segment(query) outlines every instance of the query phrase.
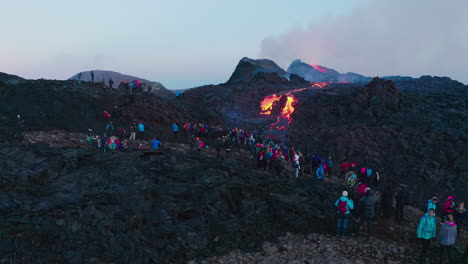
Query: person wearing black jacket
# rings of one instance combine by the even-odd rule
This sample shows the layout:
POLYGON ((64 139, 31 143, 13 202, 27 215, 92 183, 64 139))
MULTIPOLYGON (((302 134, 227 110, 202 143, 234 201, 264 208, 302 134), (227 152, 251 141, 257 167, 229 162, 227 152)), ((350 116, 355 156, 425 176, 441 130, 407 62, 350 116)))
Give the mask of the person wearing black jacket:
POLYGON ((376 213, 378 210, 378 204, 377 199, 371 189, 367 189, 365 196, 359 201, 358 207, 361 213, 361 217, 357 227, 356 238, 359 234, 359 231, 362 224, 365 222, 367 223, 367 240, 370 240, 370 238, 372 234, 372 222, 375 217, 376 217, 376 213))
POLYGON ((396 203, 395 221, 404 221, 404 204, 405 206, 408 202, 408 194, 404 185, 403 184, 395 197, 396 203))

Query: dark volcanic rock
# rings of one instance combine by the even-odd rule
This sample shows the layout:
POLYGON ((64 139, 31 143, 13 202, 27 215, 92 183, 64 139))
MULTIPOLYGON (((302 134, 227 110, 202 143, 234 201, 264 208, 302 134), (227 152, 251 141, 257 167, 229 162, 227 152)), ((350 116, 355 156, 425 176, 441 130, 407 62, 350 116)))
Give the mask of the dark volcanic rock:
POLYGON ((294 120, 289 132, 292 145, 324 155, 330 154, 335 157, 335 163, 353 160, 380 171, 386 182, 391 181, 408 184, 413 194, 412 199, 421 202, 435 192, 445 195, 455 193, 460 201, 466 200, 466 193, 468 172, 463 164, 468 164, 467 150, 468 132, 467 89, 450 90, 455 94, 440 95, 428 92, 424 94, 399 90, 393 82, 377 78, 364 87, 357 86, 347 91, 337 91, 333 94, 304 92, 300 94, 300 102, 293 116, 294 120))
POLYGON ((235 161, 224 163, 207 157, 188 155, 166 151, 153 159, 146 159, 143 152, 116 152, 102 153, 81 149, 51 149, 46 157, 42 152, 41 147, 33 145, 28 147, 0 144, 0 160, 8 165, 0 170, 2 201, 0 205, 2 223, 0 231, 4 238, 0 245, 5 256, 12 258, 11 243, 16 244, 15 253, 22 257, 16 263, 44 263, 67 262, 86 263, 93 261, 123 263, 171 263, 220 254, 224 254, 235 248, 247 249, 258 248, 264 240, 271 240, 287 232, 302 232, 323 231, 332 228, 329 224, 334 215, 334 209, 327 205, 333 203, 340 188, 332 184, 316 182, 310 178, 301 180, 278 178, 250 169, 245 164, 235 161), (177 163, 171 165, 170 159, 177 155, 177 163), (43 167, 46 171, 36 174, 37 169, 43 167), (152 170, 156 165, 160 170, 152 170))
POLYGON ((270 60, 265 59, 261 59, 255 60, 248 58, 242 58, 237 66, 235 70, 228 81, 228 83, 239 82, 237 81, 242 81, 246 82, 251 80, 255 76, 259 73, 276 73, 279 77, 283 78, 287 78, 289 75, 274 62, 270 60))

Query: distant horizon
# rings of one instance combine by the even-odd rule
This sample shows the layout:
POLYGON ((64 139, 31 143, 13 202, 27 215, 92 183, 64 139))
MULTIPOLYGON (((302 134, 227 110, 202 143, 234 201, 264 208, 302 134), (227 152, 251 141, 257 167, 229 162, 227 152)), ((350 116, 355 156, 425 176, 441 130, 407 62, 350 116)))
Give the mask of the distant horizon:
POLYGON ((73 4, 60 0, 44 0, 40 1, 6 1, 1 7, 6 11, 0 18, 2 33, 9 41, 3 41, 0 51, 0 71, 18 75, 28 79, 38 79, 42 78, 64 80, 81 71, 99 69, 114 71, 160 82, 168 88, 174 90, 227 82, 237 63, 242 57, 271 59, 285 70, 294 59, 300 58, 306 63, 326 66, 343 73, 354 72, 366 76, 384 76, 393 75, 418 77, 423 75, 444 76, 468 84, 468 30, 468 18, 464 11, 468 9, 468 0, 455 0, 444 2, 433 0, 347 0, 295 0, 286 4, 281 0, 232 1, 201 0, 197 1, 137 0, 130 2, 122 0, 85 0, 73 4))
MULTIPOLYGON (((195 88, 207 85, 215 85, 225 83, 228 81, 229 77, 227 77, 225 81, 220 82, 216 83, 207 83, 191 87, 186 87, 174 88, 168 87, 162 82, 158 80, 152 80, 151 78, 147 78, 143 76, 139 76, 139 74, 131 74, 126 72, 122 72, 117 70, 95 69, 91 69, 89 70, 85 70, 77 72, 71 75, 67 78, 62 79, 52 78, 29 78, 22 76, 18 74, 5 72, 4 73, 17 76, 29 80, 36 80, 40 79, 53 80, 64 80, 62 81, 68 80, 79 73, 83 72, 98 71, 113 72, 124 75, 132 76, 138 78, 147 80, 153 82, 159 82, 169 90, 182 90, 195 88)), ((366 77, 388 77, 392 76, 409 77, 417 79, 423 76, 442 77, 447 77, 455 81, 457 81, 465 85, 468 85, 464 82, 460 80, 454 79, 448 76, 439 75, 423 74, 419 76, 404 75, 392 74, 377 76, 367 76, 355 71, 337 71, 342 74, 351 72, 362 75, 366 77)), ((320 66, 335 70, 335 69, 326 65, 312 64, 305 62, 300 59, 304 63, 306 63, 312 66, 320 66)), ((229 74, 230 77, 235 69, 235 68, 240 60, 234 65, 232 70, 229 74)), ((264 60, 262 59, 270 60, 276 63, 275 61, 267 58, 257 58, 259 59, 250 58, 256 60, 264 60)), ((280 65, 277 65, 281 68, 287 72, 287 67, 285 68, 280 65)))

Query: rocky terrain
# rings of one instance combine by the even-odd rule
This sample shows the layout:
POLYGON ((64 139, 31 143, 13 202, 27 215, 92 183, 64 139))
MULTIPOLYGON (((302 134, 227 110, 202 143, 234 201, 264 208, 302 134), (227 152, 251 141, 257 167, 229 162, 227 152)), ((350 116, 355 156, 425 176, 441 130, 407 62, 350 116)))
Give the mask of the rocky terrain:
MULTIPOLYGON (((242 59, 228 83, 200 87, 186 91, 178 98, 163 92, 128 94, 124 91, 104 89, 101 83, 84 82, 80 85, 75 81, 25 80, 17 76, 0 73, 0 263, 182 263, 187 261, 209 263, 414 263, 419 249, 413 233, 421 212, 411 207, 406 208, 409 222, 402 225, 378 220, 376 243, 365 243, 360 239, 343 239, 333 237, 335 210, 333 204, 345 186, 337 179, 318 182, 309 174, 299 179, 280 178, 256 169, 246 149, 234 154, 231 160, 217 160, 211 148, 199 154, 191 152, 187 142, 169 140, 171 122, 207 122, 212 125, 236 126, 274 135, 307 154, 333 155, 335 164, 352 160, 382 172, 383 182, 405 183, 411 193, 412 206, 419 208, 435 191, 442 196, 453 194, 457 201, 465 201, 468 178, 467 127, 467 86, 444 77, 396 78, 392 81, 374 78, 367 84, 331 84, 315 87, 301 76, 281 71, 274 62, 242 59), (90 127, 100 134, 104 129, 103 110, 111 111, 117 127, 129 125, 139 119, 146 125, 148 136, 157 135, 163 142, 164 149, 156 151, 136 149, 139 142, 131 143, 129 151, 100 152, 85 142, 85 132, 90 127), (297 99, 290 126, 281 132, 269 128, 284 102, 274 105, 270 116, 260 115, 260 100, 275 93, 293 93, 297 99), (361 255, 342 249, 358 247, 361 255), (23 129, 19 126, 16 117, 19 113, 24 123, 23 129)), ((462 244, 457 251, 458 256, 463 248, 462 244)))

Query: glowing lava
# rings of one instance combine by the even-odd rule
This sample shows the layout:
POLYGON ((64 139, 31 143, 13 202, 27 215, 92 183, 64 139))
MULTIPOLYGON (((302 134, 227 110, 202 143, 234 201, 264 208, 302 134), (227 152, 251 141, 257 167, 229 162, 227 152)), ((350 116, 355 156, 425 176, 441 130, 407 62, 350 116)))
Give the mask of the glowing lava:
POLYGON ((281 112, 282 116, 283 116, 289 120, 288 125, 290 124, 291 120, 291 115, 294 111, 295 109, 293 105, 297 100, 295 96, 290 92, 291 93, 286 94, 287 98, 286 102, 281 112))
POLYGON ((273 94, 273 95, 265 97, 261 102, 260 104, 261 110, 260 114, 265 115, 270 115, 273 108, 273 105, 281 99, 282 95, 278 96, 275 94, 273 94))
POLYGON ((322 72, 323 73, 328 73, 328 70, 319 65, 311 65, 312 67, 318 71, 322 72))
POLYGON ((274 94, 270 96, 266 96, 260 103, 261 110, 260 113, 262 115, 271 115, 274 107, 282 100, 283 96, 287 98, 279 114, 276 119, 276 122, 272 123, 270 126, 271 129, 284 130, 291 124, 292 120, 291 115, 294 113, 296 104, 297 104, 298 100, 294 94, 295 93, 314 88, 323 88, 331 84, 327 82, 311 82, 310 87, 295 89, 286 93, 278 95, 274 94))

